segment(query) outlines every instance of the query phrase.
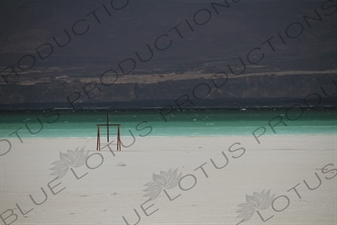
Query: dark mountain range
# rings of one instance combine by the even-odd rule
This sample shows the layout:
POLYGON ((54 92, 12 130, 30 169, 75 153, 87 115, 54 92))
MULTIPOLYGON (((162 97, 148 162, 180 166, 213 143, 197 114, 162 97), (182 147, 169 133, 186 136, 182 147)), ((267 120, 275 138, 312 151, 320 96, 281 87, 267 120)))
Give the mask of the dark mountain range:
POLYGON ((216 1, 178 0, 156 0, 137 1, 133 0, 89 1, 19 0, 13 1, 1 0, 0 49, 0 109, 44 109, 53 107, 60 108, 95 108, 99 107, 116 109, 141 108, 160 108, 164 107, 181 108, 266 107, 287 107, 295 104, 337 108, 337 0, 312 1, 296 0, 220 0, 216 1))

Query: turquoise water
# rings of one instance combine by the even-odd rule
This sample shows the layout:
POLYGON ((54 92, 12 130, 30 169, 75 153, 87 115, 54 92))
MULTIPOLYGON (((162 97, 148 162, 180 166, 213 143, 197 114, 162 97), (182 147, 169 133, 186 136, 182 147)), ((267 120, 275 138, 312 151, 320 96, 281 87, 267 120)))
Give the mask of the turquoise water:
MULTIPOLYGON (((219 110, 215 111, 207 110, 202 111, 185 111, 183 112, 175 111, 166 116, 167 123, 157 111, 139 112, 132 111, 128 112, 110 112, 109 117, 110 123, 121 123, 121 136, 139 135, 158 136, 200 136, 209 135, 213 136, 222 135, 251 135, 253 131, 262 126, 266 128, 266 134, 274 134, 267 122, 280 115, 287 126, 281 123, 274 128, 277 135, 306 134, 336 134, 337 126, 337 110, 304 110, 301 117, 300 111, 289 111, 288 115, 285 110, 219 110)), ((61 111, 59 117, 50 112, 45 115, 43 112, 30 112, 0 113, 0 132, 1 138, 16 138, 15 134, 9 135, 21 127, 18 133, 22 138, 33 137, 96 137, 97 133, 97 123, 106 123, 106 112, 71 112, 61 111), (32 134, 28 131, 27 127, 31 129, 32 134), (39 121, 40 120, 43 126, 42 130, 39 121)), ((113 135, 117 133, 116 128, 110 127, 110 134, 113 135)), ((101 130, 101 136, 106 135, 106 127, 101 130)), ((275 124, 279 121, 279 117, 270 123, 275 124)))

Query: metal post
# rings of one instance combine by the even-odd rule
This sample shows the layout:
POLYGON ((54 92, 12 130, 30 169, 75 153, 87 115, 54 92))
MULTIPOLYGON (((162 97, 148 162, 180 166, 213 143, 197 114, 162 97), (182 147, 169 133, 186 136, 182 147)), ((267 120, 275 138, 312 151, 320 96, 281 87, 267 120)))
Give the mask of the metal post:
POLYGON ((99 136, 98 141, 98 150, 100 151, 101 150, 100 145, 100 127, 98 124, 98 138, 99 136))
POLYGON ((118 124, 118 133, 117 137, 118 135, 117 139, 118 137, 117 144, 117 148, 120 152, 121 151, 121 147, 120 132, 120 124, 118 124))
POLYGON ((100 135, 99 130, 99 126, 97 123, 97 142, 96 149, 98 152, 99 148, 99 143, 100 135))
POLYGON ((98 125, 97 126, 97 135, 96 146, 96 150, 98 150, 98 142, 99 138, 98 125))
POLYGON ((107 141, 109 144, 109 111, 107 111, 107 141))

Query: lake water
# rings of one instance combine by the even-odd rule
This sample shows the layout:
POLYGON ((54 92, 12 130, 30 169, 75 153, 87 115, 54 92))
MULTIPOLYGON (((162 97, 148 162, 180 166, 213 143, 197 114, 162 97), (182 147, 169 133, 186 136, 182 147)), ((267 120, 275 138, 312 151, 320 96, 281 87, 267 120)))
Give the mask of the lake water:
MULTIPOLYGON (((176 111, 166 115, 167 123, 163 118, 158 111, 138 111, 110 112, 109 117, 109 123, 121 123, 121 136, 130 136, 131 132, 136 136, 140 135, 157 136, 206 136, 229 135, 251 135, 253 131, 262 126, 266 128, 266 134, 274 134, 268 122, 276 127, 274 127, 276 134, 281 135, 304 134, 336 134, 337 120, 337 110, 304 110, 302 114, 300 110, 292 110, 288 111, 279 109, 275 110, 266 109, 264 110, 221 110, 183 111, 184 112, 176 111), (280 123, 280 117, 285 124, 280 123)), ((45 114, 42 112, 30 112, 0 113, 0 130, 1 138, 17 138, 15 134, 9 135, 19 129, 18 134, 23 137, 96 137, 97 133, 97 123, 106 123, 106 112, 102 111, 83 111, 77 112, 63 111, 59 111, 59 118, 52 111, 45 114), (39 121, 42 121, 43 129, 39 121), (31 133, 27 129, 31 129, 31 133)), ((116 128, 110 126, 110 134, 113 135, 117 134, 116 128)), ((101 136, 106 135, 106 127, 101 130, 101 136)))

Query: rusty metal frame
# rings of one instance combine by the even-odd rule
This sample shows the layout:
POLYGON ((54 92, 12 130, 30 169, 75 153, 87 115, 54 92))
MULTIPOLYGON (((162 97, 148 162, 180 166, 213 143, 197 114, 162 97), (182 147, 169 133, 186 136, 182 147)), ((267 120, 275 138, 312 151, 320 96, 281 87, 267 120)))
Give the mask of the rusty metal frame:
MULTIPOLYGON (((96 150, 99 151, 101 150, 100 143, 100 126, 107 126, 107 131, 109 131, 109 126, 117 126, 117 151, 121 151, 121 145, 120 132, 120 128, 121 124, 110 124, 106 123, 108 124, 97 124, 97 143, 96 150)), ((109 132, 107 132, 107 142, 109 142, 109 132)))

